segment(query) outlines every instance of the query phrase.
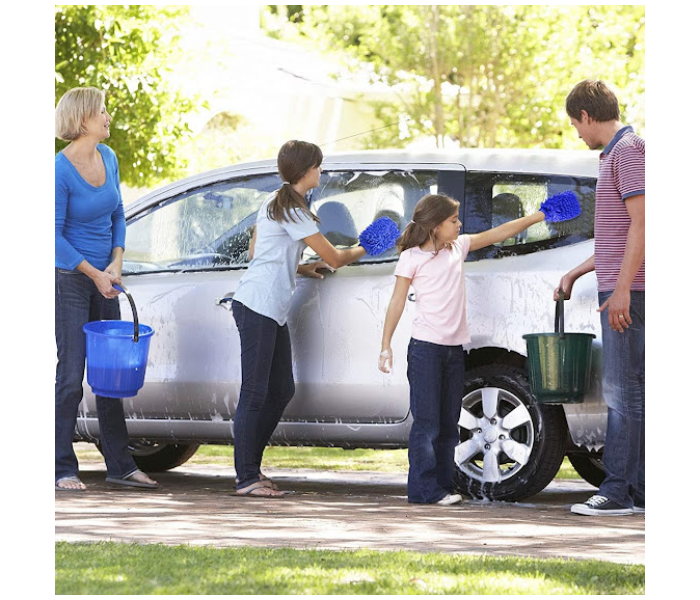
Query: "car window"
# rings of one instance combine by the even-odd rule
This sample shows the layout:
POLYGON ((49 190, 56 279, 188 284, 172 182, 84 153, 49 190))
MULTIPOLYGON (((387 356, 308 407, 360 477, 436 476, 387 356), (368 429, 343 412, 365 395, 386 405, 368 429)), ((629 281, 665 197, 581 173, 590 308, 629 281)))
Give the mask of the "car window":
MULTIPOLYGON (((319 186, 311 192, 310 209, 320 218, 319 229, 329 241, 337 247, 346 248, 358 244, 359 235, 367 226, 379 217, 386 216, 393 220, 402 232, 412 215, 415 205, 423 195, 438 192, 438 172, 434 170, 396 170, 368 171, 352 170, 328 171, 323 172, 319 186)), ((396 259, 398 251, 394 248, 378 256, 363 256, 359 262, 383 261, 396 259)), ((308 247, 304 252, 303 260, 318 259, 317 255, 308 247)))
POLYGON ((467 260, 476 260, 523 254, 575 243, 593 238, 593 225, 595 206, 595 178, 548 175, 530 175, 511 173, 468 173, 464 209, 464 229, 466 233, 477 233, 537 211, 542 202, 557 194, 570 190, 576 194, 582 209, 582 214, 574 220, 557 223, 539 223, 502 243, 470 253, 467 260))
POLYGON ((247 264, 249 244, 259 207, 270 192, 278 188, 280 183, 277 175, 250 176, 202 187, 176 196, 161 202, 130 219, 127 225, 126 246, 124 257, 124 272, 162 271, 227 267, 247 264))

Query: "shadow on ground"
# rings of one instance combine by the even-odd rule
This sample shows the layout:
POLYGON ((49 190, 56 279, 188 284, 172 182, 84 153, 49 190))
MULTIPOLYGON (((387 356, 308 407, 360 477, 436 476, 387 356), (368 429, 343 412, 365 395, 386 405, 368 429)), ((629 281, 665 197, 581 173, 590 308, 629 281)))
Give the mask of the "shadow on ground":
POLYGON ((158 475, 159 490, 136 490, 106 483, 104 466, 98 463, 86 465, 80 473, 89 490, 81 493, 55 492, 55 541, 106 541, 197 545, 345 549, 367 549, 457 552, 475 554, 528 556, 544 558, 561 557, 645 564, 645 515, 600 518, 572 515, 569 510, 572 503, 584 501, 596 490, 581 480, 555 480, 544 491, 524 503, 468 501, 454 508, 408 504, 405 497, 406 476, 399 474, 280 469, 267 471, 282 489, 295 492, 281 499, 266 499, 234 496, 233 467, 188 465, 158 475))

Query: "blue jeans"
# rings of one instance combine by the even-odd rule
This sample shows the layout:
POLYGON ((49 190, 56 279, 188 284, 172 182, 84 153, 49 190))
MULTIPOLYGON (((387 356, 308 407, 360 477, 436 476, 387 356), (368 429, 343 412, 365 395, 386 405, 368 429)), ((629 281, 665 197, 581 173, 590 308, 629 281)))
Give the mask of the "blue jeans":
POLYGON ((409 436, 408 454, 409 462, 408 487, 408 501, 414 503, 434 503, 453 491, 454 451, 459 440, 458 423, 464 384, 464 356, 462 346, 444 346, 411 338, 408 349, 408 377, 410 388, 410 405, 413 421, 409 436))
MULTIPOLYGON (((116 298, 109 300, 102 296, 90 278, 80 272, 55 269, 55 333, 57 349, 57 359, 55 389, 55 479, 77 475, 79 468, 73 445, 79 405, 83 396, 83 383, 86 354, 85 334, 82 328, 85 323, 97 320, 120 320, 119 302, 116 298)), ((121 399, 107 398, 96 396, 96 401, 100 434, 100 441, 109 477, 125 477, 138 469, 128 449, 129 439, 121 399)))
POLYGON ((281 326, 272 319, 255 312, 234 299, 232 306, 232 312, 238 328, 241 342, 241 389, 234 419, 234 461, 237 478, 237 489, 241 489, 259 480, 263 453, 288 404, 294 396, 295 390, 292 365, 291 341, 287 324, 281 326))
MULTIPOLYGON (((621 333, 612 330, 608 323, 608 309, 601 314, 603 352, 603 395, 608 407, 608 419, 603 459, 603 465, 606 476, 600 487, 600 494, 625 507, 631 507, 635 504, 644 504, 645 496, 645 293, 632 291, 631 295, 630 312, 632 323, 630 327, 621 333)), ((598 299, 601 305, 611 296, 612 292, 601 292, 598 299)))

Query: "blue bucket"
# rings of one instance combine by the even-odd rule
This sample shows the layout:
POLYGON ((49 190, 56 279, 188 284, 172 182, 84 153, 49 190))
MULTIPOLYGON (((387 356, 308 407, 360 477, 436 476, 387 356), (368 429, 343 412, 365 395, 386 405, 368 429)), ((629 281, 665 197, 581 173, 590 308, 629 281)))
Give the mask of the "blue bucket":
POLYGON ((88 322, 83 327, 86 337, 87 380, 95 395, 113 398, 135 397, 144 383, 150 339, 154 332, 152 328, 146 325, 139 324, 135 305, 131 296, 124 287, 115 286, 126 294, 131 306, 135 322, 112 320, 88 322))

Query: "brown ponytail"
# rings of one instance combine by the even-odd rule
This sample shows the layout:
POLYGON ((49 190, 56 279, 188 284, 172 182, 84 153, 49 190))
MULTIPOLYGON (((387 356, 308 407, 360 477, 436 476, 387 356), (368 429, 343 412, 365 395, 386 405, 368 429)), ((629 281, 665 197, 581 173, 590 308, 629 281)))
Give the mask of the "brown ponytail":
POLYGON ((304 198, 292 188, 292 184, 296 183, 311 169, 320 166, 323 159, 323 154, 319 147, 313 143, 296 140, 292 140, 285 143, 279 151, 277 160, 279 173, 284 183, 268 207, 268 218, 277 221, 295 221, 294 212, 299 211, 311 217, 314 221, 319 222, 319 220, 309 209, 304 198))

